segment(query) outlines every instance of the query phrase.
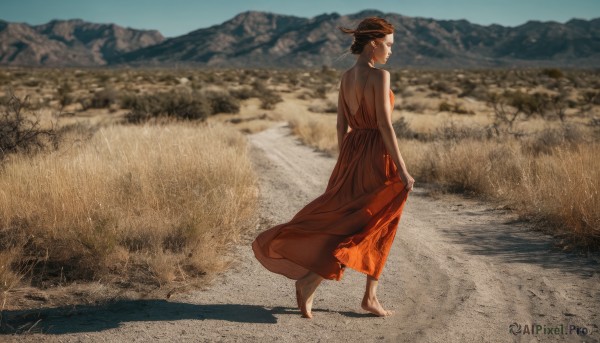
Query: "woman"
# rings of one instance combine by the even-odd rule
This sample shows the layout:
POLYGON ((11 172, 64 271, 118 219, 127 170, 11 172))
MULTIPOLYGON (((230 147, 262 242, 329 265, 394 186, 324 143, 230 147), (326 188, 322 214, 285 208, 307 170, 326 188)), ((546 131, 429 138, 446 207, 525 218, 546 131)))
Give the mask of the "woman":
POLYGON ((361 306, 365 310, 379 316, 388 316, 393 312, 385 310, 379 302, 376 295, 378 280, 390 249, 408 193, 413 188, 414 180, 409 174, 400 153, 391 122, 393 103, 389 72, 374 67, 375 63, 385 64, 390 55, 393 42, 393 26, 385 20, 377 17, 369 17, 360 22, 356 30, 341 28, 342 32, 353 34, 354 38, 350 51, 358 56, 355 66, 344 72, 341 80, 338 101, 337 128, 339 156, 330 178, 325 192, 302 209, 288 222, 269 229, 258 235, 252 245, 256 258, 269 270, 295 280, 297 303, 303 317, 312 318, 311 309, 315 291, 323 279, 340 280, 346 266, 367 274, 366 289, 361 306))

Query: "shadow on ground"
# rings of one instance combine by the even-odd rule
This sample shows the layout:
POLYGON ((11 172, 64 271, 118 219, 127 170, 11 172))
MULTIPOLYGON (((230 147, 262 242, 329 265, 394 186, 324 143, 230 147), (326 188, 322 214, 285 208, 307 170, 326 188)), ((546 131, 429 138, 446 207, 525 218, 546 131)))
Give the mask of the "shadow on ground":
MULTIPOLYGON (((595 273, 600 273, 600 252, 589 252, 586 256, 576 252, 565 252, 555 246, 557 239, 545 234, 532 230, 527 223, 517 220, 504 220, 502 215, 498 220, 478 219, 478 217, 485 217, 495 210, 482 208, 472 209, 467 207, 455 210, 454 215, 458 218, 463 218, 464 225, 441 225, 437 229, 451 239, 452 243, 462 245, 465 251, 473 255, 481 255, 496 256, 508 263, 517 263, 536 264, 546 268, 558 269, 585 278, 594 277, 595 273)), ((416 196, 426 197, 422 193, 416 196)))
POLYGON ((122 323, 140 321, 208 320, 223 320, 232 322, 273 324, 277 322, 273 312, 278 312, 256 305, 222 304, 191 304, 158 300, 124 300, 96 306, 90 305, 63 307, 16 311, 1 311, 0 334, 33 333, 59 334, 101 331, 119 327, 122 323))

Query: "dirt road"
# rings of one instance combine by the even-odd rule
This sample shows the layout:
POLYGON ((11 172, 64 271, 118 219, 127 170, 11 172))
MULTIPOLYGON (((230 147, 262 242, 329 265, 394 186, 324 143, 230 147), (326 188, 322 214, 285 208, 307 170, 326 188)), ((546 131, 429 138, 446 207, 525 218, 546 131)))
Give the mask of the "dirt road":
POLYGON ((535 232, 515 220, 515 216, 490 204, 449 195, 433 198, 419 184, 409 196, 394 243, 380 282, 379 297, 384 306, 395 311, 393 317, 377 318, 359 309, 365 282, 364 275, 348 269, 340 282, 325 281, 317 291, 312 320, 302 319, 295 305, 293 281, 267 271, 254 259, 250 244, 258 232, 290 219, 300 208, 323 192, 336 160, 300 144, 289 132, 286 123, 250 136, 252 158, 260 175, 261 199, 261 222, 254 232, 249 232, 236 252, 239 262, 207 289, 165 300, 123 302, 100 308, 79 309, 76 315, 48 314, 42 326, 50 333, 18 337, 27 341, 41 340, 66 342, 89 341, 107 342, 164 341, 191 342, 227 341, 240 342, 511 342, 550 342, 554 341, 595 342, 600 341, 600 260, 599 256, 579 257, 554 250, 551 238, 535 232), (570 325, 576 325, 588 335, 569 334, 570 325), (521 333, 516 335, 509 332, 510 324, 521 327, 521 333), (537 333, 523 334, 532 323, 537 333))

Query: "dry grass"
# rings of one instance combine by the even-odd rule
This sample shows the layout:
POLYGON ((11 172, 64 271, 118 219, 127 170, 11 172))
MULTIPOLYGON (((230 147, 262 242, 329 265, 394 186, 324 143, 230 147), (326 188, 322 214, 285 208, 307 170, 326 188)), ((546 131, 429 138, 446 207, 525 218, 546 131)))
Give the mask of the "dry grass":
MULTIPOLYGON (((582 118, 570 119, 571 125, 564 125, 558 121, 548 121, 538 118, 518 121, 513 128, 516 136, 505 134, 501 137, 491 138, 489 129, 492 122, 490 115, 415 114, 402 111, 394 111, 392 117, 395 122, 401 115, 407 118, 408 127, 417 132, 419 139, 401 140, 400 149, 412 175, 420 182, 427 182, 440 185, 448 191, 473 193, 491 200, 503 202, 527 219, 534 220, 537 228, 565 236, 565 247, 574 245, 595 249, 600 248, 600 214, 596 209, 600 207, 600 161, 593 157, 600 155, 598 144, 594 142, 593 131, 581 124, 582 118)), ((335 126, 335 116, 303 112, 297 109, 293 115, 281 115, 282 119, 289 120, 295 135, 306 144, 337 156, 337 142, 335 126)))
POLYGON ((418 182, 432 182, 443 186, 450 191, 472 193, 503 202, 526 218, 536 221, 539 228, 544 228, 553 233, 566 236, 565 247, 574 245, 597 249, 600 244, 600 214, 597 210, 600 206, 600 161, 595 157, 600 155, 600 147, 599 143, 579 144, 572 146, 562 145, 552 148, 550 152, 537 155, 528 152, 523 143, 513 139, 498 141, 493 140, 485 141, 468 139, 457 142, 440 141, 430 142, 421 142, 413 140, 403 140, 400 144, 407 165, 412 174, 418 182))
MULTIPOLYGON (((120 123, 127 114, 126 96, 144 98, 170 91, 183 94, 211 92, 228 92, 239 100, 239 113, 211 113, 202 125, 191 122, 139 127, 109 127, 96 132, 90 142, 74 129, 71 147, 30 158, 14 155, 0 168, 0 291, 18 298, 27 284, 46 290, 50 287, 78 282, 90 285, 90 298, 109 294, 113 284, 129 292, 200 282, 228 265, 222 251, 253 223, 252 211, 256 197, 254 178, 246 156, 243 136, 237 132, 252 133, 268 128, 276 121, 288 121, 301 141, 333 156, 338 155, 334 113, 322 114, 311 111, 332 111, 337 99, 340 71, 326 69, 286 71, 268 70, 110 70, 9 68, 0 70, 0 99, 7 96, 5 89, 13 88, 17 96, 29 95, 45 126, 59 112, 61 125, 105 126, 120 123), (83 105, 102 98, 97 107, 83 105)), ((495 124, 494 110, 487 102, 488 94, 509 91, 563 95, 564 122, 580 125, 600 122, 598 71, 566 71, 555 74, 537 70, 481 70, 465 71, 391 70, 396 107, 391 120, 405 119, 406 129, 416 133, 413 139, 401 139, 400 149, 416 181, 438 183, 452 191, 472 192, 504 203, 556 232, 566 231, 579 244, 598 247, 598 160, 598 144, 576 138, 579 134, 549 132, 561 124, 550 106, 543 115, 518 117, 511 129, 515 135, 506 134, 499 140, 487 138, 490 125, 495 124), (474 116, 445 111, 443 104, 458 104, 474 116)), ((63 296, 65 302, 82 293, 78 290, 63 296)))
MULTIPOLYGON (((463 139, 439 139, 425 142, 416 140, 401 140, 400 149, 411 173, 418 181, 439 184, 449 191, 473 193, 494 200, 502 201, 526 218, 536 220, 540 227, 550 228, 550 232, 567 235, 566 245, 579 245, 588 248, 597 248, 600 243, 600 197, 600 160, 594 156, 600 156, 600 144, 582 141, 568 142, 563 137, 548 139, 554 135, 550 129, 524 140, 507 137, 498 140, 472 139, 467 136, 463 139)), ((334 156, 338 153, 334 118, 330 116, 309 114, 289 119, 293 132, 306 144, 327 152, 334 156)), ((463 127, 452 125, 450 129, 459 130, 463 127)), ((482 132, 481 137, 487 136, 482 132)))
POLYGON ((337 134, 335 126, 336 121, 336 117, 316 114, 306 114, 303 116, 295 116, 288 119, 292 132, 305 144, 316 148, 332 156, 337 155, 338 147, 337 134))
POLYGON ((117 126, 100 129, 88 142, 31 158, 16 156, 6 163, 0 173, 0 283, 5 294, 22 278, 36 287, 45 288, 81 280, 113 282, 133 288, 154 288, 173 283, 190 284, 196 282, 198 276, 209 275, 226 267, 228 261, 225 248, 239 238, 244 229, 252 226, 257 193, 255 176, 246 153, 246 141, 241 133, 222 125, 175 124, 160 126, 117 126), (19 274, 29 266, 32 273, 19 274))

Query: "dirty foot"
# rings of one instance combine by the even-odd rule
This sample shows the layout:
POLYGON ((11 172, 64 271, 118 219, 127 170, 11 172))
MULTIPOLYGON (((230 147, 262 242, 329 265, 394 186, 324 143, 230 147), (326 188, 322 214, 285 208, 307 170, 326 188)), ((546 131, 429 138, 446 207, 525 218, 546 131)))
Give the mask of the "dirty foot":
POLYGON ((372 298, 365 297, 362 302, 361 305, 362 309, 363 309, 375 315, 383 317, 392 315, 395 312, 390 310, 385 310, 381 305, 376 297, 372 298))
POLYGON ((305 285, 299 280, 295 282, 297 302, 298 302, 298 306, 302 314, 302 317, 311 319, 313 317, 311 312, 312 308, 312 304, 314 292, 315 288, 311 287, 311 285, 305 285))

